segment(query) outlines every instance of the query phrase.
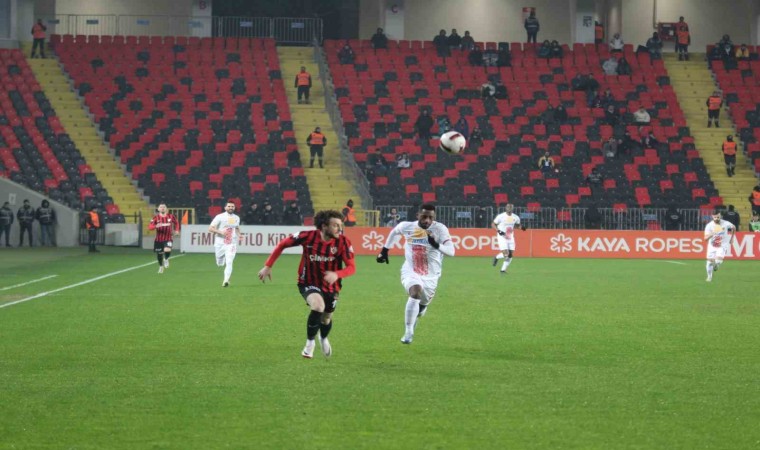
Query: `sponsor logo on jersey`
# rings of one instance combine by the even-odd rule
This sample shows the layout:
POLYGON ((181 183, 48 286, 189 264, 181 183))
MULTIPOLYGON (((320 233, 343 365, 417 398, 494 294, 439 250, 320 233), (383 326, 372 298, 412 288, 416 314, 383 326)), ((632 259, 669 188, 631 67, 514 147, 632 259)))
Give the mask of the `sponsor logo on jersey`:
POLYGON ((337 259, 333 256, 325 257, 327 256, 315 255, 309 255, 309 258, 311 262, 331 262, 337 259))

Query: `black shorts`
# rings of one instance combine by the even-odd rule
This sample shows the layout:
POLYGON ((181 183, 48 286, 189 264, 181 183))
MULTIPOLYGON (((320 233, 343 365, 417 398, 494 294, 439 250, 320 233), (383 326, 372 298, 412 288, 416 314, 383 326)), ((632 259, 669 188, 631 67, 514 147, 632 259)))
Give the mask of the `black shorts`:
POLYGON ((724 161, 726 165, 735 165, 736 163, 736 155, 725 155, 724 153, 724 161))
POLYGON ((159 253, 164 251, 164 248, 169 247, 167 248, 172 248, 173 242, 171 241, 154 241, 154 252, 159 253))
POLYGON ((708 118, 713 118, 717 119, 719 118, 720 110, 721 109, 717 109, 713 110, 708 110, 708 118))
POLYGON ((308 286, 299 284, 298 287, 300 293, 305 300, 310 295, 314 293, 320 294, 323 299, 325 304, 325 308, 324 312, 329 313, 335 312, 334 311, 337 306, 337 303, 339 299, 339 294, 335 293, 325 292, 317 286, 308 286))

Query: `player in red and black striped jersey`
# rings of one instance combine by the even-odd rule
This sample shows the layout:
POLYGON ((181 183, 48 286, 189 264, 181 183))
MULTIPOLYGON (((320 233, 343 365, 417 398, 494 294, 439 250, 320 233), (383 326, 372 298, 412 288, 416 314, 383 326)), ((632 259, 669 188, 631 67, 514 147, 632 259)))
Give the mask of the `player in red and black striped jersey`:
POLYGON ((173 244, 173 236, 179 235, 179 223, 176 217, 172 214, 167 213, 167 205, 163 203, 157 207, 158 214, 153 217, 149 225, 149 230, 156 230, 156 236, 154 242, 154 251, 156 254, 159 266, 159 273, 163 273, 164 269, 169 267, 169 260, 173 244))
POLYGON ((307 320, 307 342, 301 354, 306 358, 312 358, 317 334, 321 337, 320 341, 323 353, 327 357, 331 356, 331 346, 328 340, 328 335, 332 327, 332 315, 337 305, 342 278, 355 274, 354 252, 350 242, 342 233, 342 214, 335 210, 317 212, 314 219, 316 230, 304 231, 294 234, 281 241, 271 254, 258 274, 259 280, 271 279, 271 269, 277 259, 285 248, 300 246, 304 249, 299 267, 297 283, 299 291, 311 310, 307 320))

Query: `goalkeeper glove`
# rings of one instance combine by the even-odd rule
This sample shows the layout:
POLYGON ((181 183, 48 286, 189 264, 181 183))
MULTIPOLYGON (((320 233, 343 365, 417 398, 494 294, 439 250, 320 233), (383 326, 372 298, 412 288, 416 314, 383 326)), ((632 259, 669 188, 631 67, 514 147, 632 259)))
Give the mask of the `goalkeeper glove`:
POLYGON ((376 259, 377 263, 384 263, 389 264, 388 252, 387 248, 383 247, 380 254, 378 255, 376 259))
POLYGON ((439 243, 435 241, 435 240, 431 234, 429 234, 428 237, 428 241, 431 246, 436 249, 439 249, 440 245, 439 243))

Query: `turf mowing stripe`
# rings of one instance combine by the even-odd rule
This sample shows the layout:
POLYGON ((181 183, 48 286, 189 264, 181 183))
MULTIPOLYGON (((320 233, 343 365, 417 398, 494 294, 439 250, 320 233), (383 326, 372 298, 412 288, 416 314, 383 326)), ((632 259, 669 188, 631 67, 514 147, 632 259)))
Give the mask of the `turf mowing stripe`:
POLYGON ((0 291, 3 291, 15 288, 20 287, 34 283, 56 277, 59 276, 54 274, 55 275, 50 275, 45 277, 33 280, 27 282, 1 288, 0 287, 0 291))
POLYGON ((681 265, 689 265, 686 263, 678 261, 664 260, 665 261, 660 261, 662 262, 674 264, 681 265))
MULTIPOLYGON (((80 282, 49 291, 43 292, 29 297, 6 303, 0 305, 0 309, 10 306, 33 300, 39 298, 62 291, 88 284, 97 281, 113 276, 137 269, 157 264, 153 260, 152 262, 139 265, 106 274, 80 282)), ((172 258, 175 259, 186 255, 179 255, 172 258)))

